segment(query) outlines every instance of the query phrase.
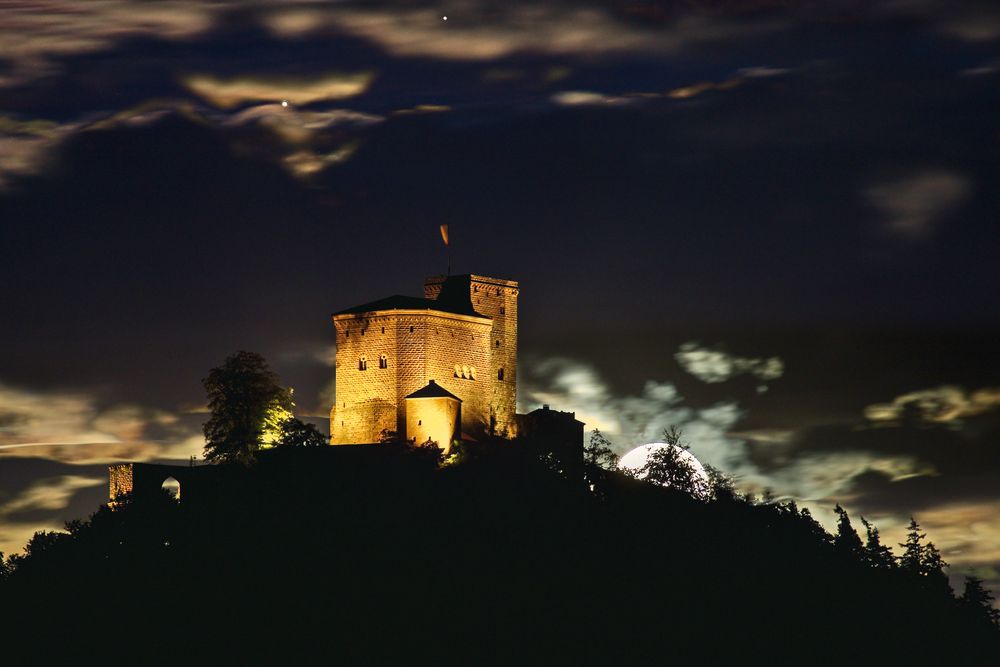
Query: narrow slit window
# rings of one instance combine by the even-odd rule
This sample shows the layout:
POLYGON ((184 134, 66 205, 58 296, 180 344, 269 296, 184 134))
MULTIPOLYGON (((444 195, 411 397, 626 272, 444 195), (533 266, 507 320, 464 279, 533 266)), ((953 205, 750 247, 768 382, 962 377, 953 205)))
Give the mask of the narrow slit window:
POLYGON ((367 370, 367 359, 364 355, 359 359, 359 363, 358 366, 360 371, 363 371, 367 370))
POLYGON ((505 373, 503 368, 499 368, 498 371, 497 378, 498 376, 498 381, 503 381, 504 379, 505 373))
POLYGON ((379 368, 384 369, 388 368, 388 362, 387 355, 383 354, 381 354, 379 360, 379 368))

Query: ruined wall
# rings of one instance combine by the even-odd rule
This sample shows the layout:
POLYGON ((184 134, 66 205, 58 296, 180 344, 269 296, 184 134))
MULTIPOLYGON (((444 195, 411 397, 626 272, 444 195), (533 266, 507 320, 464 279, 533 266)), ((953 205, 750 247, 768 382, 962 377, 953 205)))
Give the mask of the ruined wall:
POLYGON ((122 463, 109 465, 109 502, 113 502, 117 496, 128 493, 132 493, 134 489, 134 465, 131 463, 122 463))
MULTIPOLYGON (((518 305, 519 287, 517 282, 476 275, 469 275, 469 286, 471 302, 476 311, 490 318, 492 322, 490 345, 488 388, 488 401, 486 422, 488 430, 492 418, 495 434, 513 438, 517 434, 516 415, 518 305), (503 372, 503 379, 499 379, 501 368, 503 372)), ((424 292, 425 298, 437 298, 446 277, 438 276, 425 280, 424 292)), ((448 386, 448 390, 465 399, 462 395, 448 386)))

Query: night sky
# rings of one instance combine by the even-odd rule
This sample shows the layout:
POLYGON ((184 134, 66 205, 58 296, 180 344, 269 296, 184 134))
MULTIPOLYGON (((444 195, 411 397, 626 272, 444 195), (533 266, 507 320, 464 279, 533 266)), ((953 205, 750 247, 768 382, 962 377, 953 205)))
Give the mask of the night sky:
POLYGON ((183 460, 201 452, 205 402, 200 379, 236 349, 260 351, 295 392, 298 414, 323 426, 332 399, 333 311, 393 294, 420 295, 423 279, 447 269, 438 224, 451 225, 453 269, 520 281, 520 409, 550 404, 601 428, 623 453, 677 424, 697 457, 737 476, 743 487, 801 501, 830 526, 834 503, 877 523, 888 543, 899 542, 913 513, 957 574, 973 572, 1000 588, 1000 13, 991 3, 920 0, 849 1, 361 2, 0 2, 0 551, 17 552, 32 533, 87 514, 107 497, 106 463, 122 460, 183 460))

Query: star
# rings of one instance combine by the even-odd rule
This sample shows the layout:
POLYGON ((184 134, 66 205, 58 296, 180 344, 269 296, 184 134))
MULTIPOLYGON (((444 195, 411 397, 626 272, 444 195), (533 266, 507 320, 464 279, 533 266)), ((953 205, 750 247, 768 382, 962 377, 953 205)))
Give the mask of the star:
POLYGON ((283 108, 287 108, 289 103, 288 102, 287 100, 283 100, 281 101, 281 105, 283 108))

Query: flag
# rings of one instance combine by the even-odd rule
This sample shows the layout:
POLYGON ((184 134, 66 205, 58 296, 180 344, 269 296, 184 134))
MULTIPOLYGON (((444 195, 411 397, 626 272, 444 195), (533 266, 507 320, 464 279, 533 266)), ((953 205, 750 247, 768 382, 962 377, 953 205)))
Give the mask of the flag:
POLYGON ((440 227, 440 232, 444 243, 447 247, 449 244, 449 238, 448 225, 443 223, 440 227))

